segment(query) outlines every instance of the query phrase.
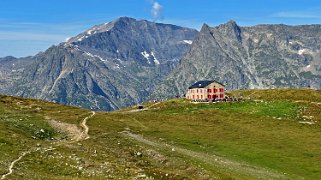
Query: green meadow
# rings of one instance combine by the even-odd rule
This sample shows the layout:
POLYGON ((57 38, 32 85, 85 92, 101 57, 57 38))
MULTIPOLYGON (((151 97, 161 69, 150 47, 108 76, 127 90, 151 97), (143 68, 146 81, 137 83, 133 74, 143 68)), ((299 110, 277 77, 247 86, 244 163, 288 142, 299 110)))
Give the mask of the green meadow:
POLYGON ((3 96, 0 97, 0 174, 8 179, 116 179, 217 179, 321 179, 321 91, 305 89, 272 89, 270 90, 246 90, 229 92, 229 96, 242 97, 243 101, 218 103, 193 103, 184 99, 171 99, 167 101, 155 103, 144 103, 144 111, 138 111, 136 106, 113 112, 97 112, 91 117, 92 112, 88 110, 35 100, 3 96), (82 138, 75 140, 74 136, 85 131, 81 124, 87 116, 88 138, 82 138), (12 168, 12 173, 8 174, 10 165, 16 160, 12 168), (57 126, 51 125, 53 121, 57 126))

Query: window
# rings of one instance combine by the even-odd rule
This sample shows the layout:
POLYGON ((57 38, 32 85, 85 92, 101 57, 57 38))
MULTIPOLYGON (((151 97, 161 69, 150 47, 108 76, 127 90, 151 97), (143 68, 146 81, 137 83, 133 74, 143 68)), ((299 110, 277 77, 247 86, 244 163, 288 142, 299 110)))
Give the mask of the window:
POLYGON ((212 96, 210 95, 208 95, 208 99, 212 99, 212 96))
POLYGON ((197 95, 197 99, 199 99, 199 95, 197 95))
POLYGON ((202 89, 200 89, 200 93, 202 93, 202 89))
POLYGON ((207 92, 210 93, 213 91, 211 89, 207 89, 207 92))
POLYGON ((220 98, 223 99, 224 99, 224 94, 220 94, 220 98))
POLYGON ((224 92, 224 88, 220 88, 220 92, 224 92))
POLYGON ((213 89, 214 93, 217 93, 218 89, 216 88, 213 89))
POLYGON ((203 95, 201 95, 201 99, 203 99, 203 95))
POLYGON ((198 89, 196 91, 198 94, 198 89))
POLYGON ((195 95, 193 95, 193 99, 195 99, 195 95))

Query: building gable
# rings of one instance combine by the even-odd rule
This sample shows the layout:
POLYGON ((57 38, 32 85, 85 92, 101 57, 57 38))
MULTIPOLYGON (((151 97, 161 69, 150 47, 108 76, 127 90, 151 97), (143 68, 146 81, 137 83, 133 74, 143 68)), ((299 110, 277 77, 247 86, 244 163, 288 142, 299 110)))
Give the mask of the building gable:
POLYGON ((199 81, 195 83, 191 86, 190 85, 189 89, 200 88, 204 88, 215 82, 215 83, 219 84, 224 87, 224 85, 216 81, 202 80, 204 81, 199 81))

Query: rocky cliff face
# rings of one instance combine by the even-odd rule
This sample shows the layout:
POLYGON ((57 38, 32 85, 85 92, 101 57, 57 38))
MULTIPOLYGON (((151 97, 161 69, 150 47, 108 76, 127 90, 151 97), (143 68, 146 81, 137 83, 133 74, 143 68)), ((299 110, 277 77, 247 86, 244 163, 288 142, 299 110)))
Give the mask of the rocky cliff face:
POLYGON ((0 60, 1 67, 0 82, 0 93, 20 96, 37 98, 70 105, 74 105, 97 110, 113 110, 135 104, 146 100, 154 88, 156 84, 160 83, 163 79, 176 66, 183 55, 189 48, 192 41, 197 34, 196 30, 166 24, 162 24, 122 17, 112 22, 95 26, 85 32, 80 34, 57 46, 53 46, 44 52, 40 53, 33 57, 29 57, 24 59, 17 59, 12 57, 8 57, 0 60))
POLYGON ((321 25, 288 26, 286 25, 259 25, 251 27, 240 27, 233 21, 230 22, 216 27, 210 27, 204 23, 201 31, 193 42, 192 47, 182 59, 179 65, 153 93, 152 98, 163 97, 172 97, 177 94, 183 95, 188 86, 196 81, 206 79, 214 79, 226 85, 227 89, 279 88, 288 87, 310 87, 321 88, 321 25))

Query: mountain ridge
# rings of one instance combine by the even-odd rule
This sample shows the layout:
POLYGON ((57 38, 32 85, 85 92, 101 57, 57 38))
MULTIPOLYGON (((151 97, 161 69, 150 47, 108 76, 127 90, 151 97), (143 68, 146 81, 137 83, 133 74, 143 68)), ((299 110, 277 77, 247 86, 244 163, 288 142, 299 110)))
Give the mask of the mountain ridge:
POLYGON ((321 25, 284 26, 286 25, 259 25, 247 27, 238 26, 235 21, 230 21, 226 23, 212 28, 205 23, 200 32, 194 41, 191 48, 182 59, 180 64, 176 68, 155 91, 151 97, 172 97, 185 94, 185 91, 189 85, 201 79, 212 79, 217 80, 226 85, 227 89, 255 89, 291 87, 306 87, 321 88, 321 83, 320 79, 321 75, 321 41, 320 37, 321 25))
MULTIPOLYGON (((22 68, 19 72, 8 72, 8 75, 0 77, 0 81, 12 85, 0 88, 1 93, 26 97, 33 97, 69 105, 78 105, 89 109, 114 110, 144 101, 148 97, 155 85, 161 81, 176 65, 180 58, 190 45, 183 40, 192 40, 198 31, 192 29, 140 20, 123 17, 114 21, 100 25, 95 26, 67 41, 55 46, 49 47, 46 51, 29 58, 31 64, 22 68)), ((13 66, 11 70, 15 70, 13 66)))

